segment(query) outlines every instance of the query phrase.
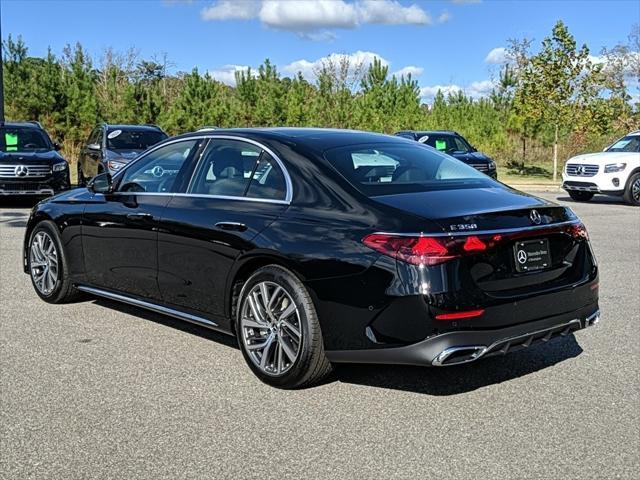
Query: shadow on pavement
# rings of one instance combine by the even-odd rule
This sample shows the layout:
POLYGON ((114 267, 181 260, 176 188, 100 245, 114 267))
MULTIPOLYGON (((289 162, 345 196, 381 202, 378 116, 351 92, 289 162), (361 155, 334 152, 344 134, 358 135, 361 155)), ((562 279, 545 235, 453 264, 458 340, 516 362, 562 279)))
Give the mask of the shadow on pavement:
POLYGON ((156 313, 145 309, 114 301, 102 298, 87 296, 86 299, 101 307, 107 308, 121 312, 175 329, 213 341, 231 348, 238 349, 238 346, 235 337, 228 335, 194 324, 165 315, 156 313))
POLYGON ((407 391, 436 396, 447 396, 465 393, 487 386, 497 384, 527 375, 552 366, 565 360, 579 356, 583 351, 573 335, 563 338, 554 339, 546 344, 533 346, 528 350, 523 350, 498 357, 492 357, 465 365, 435 368, 423 367, 367 365, 337 365, 334 373, 336 380, 340 382, 407 391))
MULTIPOLYGON (((319 385, 340 382, 405 391, 436 396, 450 396, 464 393, 524 376, 555 365, 563 361, 579 356, 583 351, 572 334, 567 337, 553 339, 546 344, 534 346, 527 350, 522 350, 500 357, 489 358, 465 365, 439 368, 379 365, 351 365, 345 364, 335 365, 334 373, 319 385)), ((136 307, 102 298, 88 297, 96 305, 125 313, 216 342, 235 349, 239 348, 235 338, 191 323, 136 307)), ((245 368, 244 362, 239 362, 237 368, 245 368)))
POLYGON ((572 199, 568 196, 559 196, 555 199, 559 201, 574 203, 577 204, 598 204, 619 205, 626 206, 630 208, 637 208, 625 202, 621 196, 596 195, 590 200, 585 202, 583 201, 576 201, 572 199))
POLYGON ((0 209, 9 208, 28 208, 30 209, 38 203, 42 199, 41 197, 27 196, 0 196, 0 209))
POLYGON ((0 226, 5 226, 17 228, 22 228, 26 227, 27 222, 29 214, 29 211, 7 211, 0 209, 0 226))

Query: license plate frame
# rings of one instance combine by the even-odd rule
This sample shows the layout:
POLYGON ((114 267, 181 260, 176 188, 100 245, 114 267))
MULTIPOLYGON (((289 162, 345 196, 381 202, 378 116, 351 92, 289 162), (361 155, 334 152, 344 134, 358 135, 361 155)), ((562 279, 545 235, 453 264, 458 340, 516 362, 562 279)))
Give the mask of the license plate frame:
POLYGON ((547 269, 551 267, 551 256, 549 246, 549 240, 546 238, 532 240, 518 241, 514 244, 513 249, 515 269, 519 273, 526 273, 543 270, 547 269))

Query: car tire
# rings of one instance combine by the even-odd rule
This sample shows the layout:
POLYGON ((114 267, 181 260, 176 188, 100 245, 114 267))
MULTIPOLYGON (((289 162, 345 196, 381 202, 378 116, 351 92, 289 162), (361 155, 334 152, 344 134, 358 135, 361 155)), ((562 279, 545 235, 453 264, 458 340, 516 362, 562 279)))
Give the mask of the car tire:
POLYGON ((624 200, 628 203, 636 206, 640 206, 640 172, 635 172, 637 173, 632 174, 627 182, 624 194, 624 200))
POLYGON ((569 190, 568 193, 571 199, 575 201, 583 202, 588 201, 592 199, 595 193, 583 191, 577 191, 569 190))
POLYGON ((308 291, 299 279, 290 271, 278 265, 268 265, 256 271, 245 283, 238 298, 235 323, 237 339, 246 362, 257 377, 265 383, 278 388, 291 389, 308 387, 318 383, 331 372, 332 367, 325 354, 322 335, 316 310, 308 291))
POLYGON ((81 296, 81 292, 75 289, 69 277, 68 261, 60 240, 56 226, 51 221, 43 221, 36 225, 29 238, 27 257, 28 271, 35 291, 44 301, 55 304, 72 302, 81 296))

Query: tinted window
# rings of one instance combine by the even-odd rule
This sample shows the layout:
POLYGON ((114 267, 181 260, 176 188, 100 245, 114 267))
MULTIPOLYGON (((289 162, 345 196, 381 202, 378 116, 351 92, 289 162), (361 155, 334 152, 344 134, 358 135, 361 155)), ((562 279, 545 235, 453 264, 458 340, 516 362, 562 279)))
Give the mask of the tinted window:
POLYGON ((87 142, 89 144, 98 144, 102 147, 102 128, 98 127, 92 131, 87 142))
POLYGON ((170 144, 156 149, 132 164, 125 170, 119 183, 118 191, 125 192, 149 192, 160 193, 177 191, 180 184, 178 180, 185 166, 199 148, 201 140, 187 140, 170 144))
POLYGON ((267 153, 263 152, 259 159, 258 165, 253 173, 249 188, 246 195, 252 198, 258 198, 276 200, 285 200, 286 196, 286 182, 284 174, 277 162, 267 153))
POLYGON ((114 151, 125 150, 145 150, 168 137, 163 132, 151 130, 119 129, 110 129, 107 134, 107 148, 114 151))
POLYGON ((611 152, 640 152, 640 135, 630 135, 622 138, 606 149, 606 151, 611 152))
POLYGON ((35 151, 52 150, 52 145, 49 139, 42 130, 34 128, 22 128, 0 127, 0 151, 7 152, 18 152, 35 151))
POLYGON ((325 152, 325 157, 345 178, 363 193, 370 196, 433 190, 445 188, 462 188, 466 186, 491 186, 491 180, 480 172, 458 160, 417 143, 415 144, 384 144, 356 145, 331 149, 325 152))
POLYGON ((189 191, 189 193, 223 196, 244 196, 262 150, 258 147, 243 141, 215 139, 210 142, 198 167, 189 191))
POLYGON ((458 137, 451 135, 429 134, 420 139, 421 143, 428 145, 438 150, 449 154, 455 152, 462 152, 466 153, 472 150, 470 147, 465 141, 458 137))

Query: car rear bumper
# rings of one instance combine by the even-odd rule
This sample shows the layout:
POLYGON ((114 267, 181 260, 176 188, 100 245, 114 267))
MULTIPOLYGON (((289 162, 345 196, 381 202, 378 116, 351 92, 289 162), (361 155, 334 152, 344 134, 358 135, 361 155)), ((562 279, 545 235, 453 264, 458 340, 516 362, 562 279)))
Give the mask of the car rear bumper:
POLYGON ((434 336, 413 344, 400 347, 360 350, 326 351, 327 357, 331 362, 342 363, 362 363, 395 364, 425 366, 446 366, 472 362, 484 357, 502 355, 540 343, 545 343, 553 338, 566 336, 578 330, 594 325, 599 322, 600 314, 597 303, 577 311, 500 329, 453 331, 434 336))

